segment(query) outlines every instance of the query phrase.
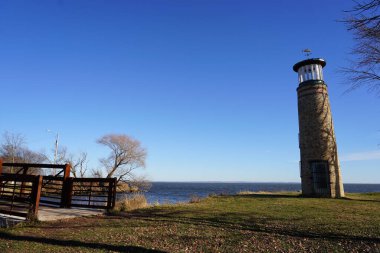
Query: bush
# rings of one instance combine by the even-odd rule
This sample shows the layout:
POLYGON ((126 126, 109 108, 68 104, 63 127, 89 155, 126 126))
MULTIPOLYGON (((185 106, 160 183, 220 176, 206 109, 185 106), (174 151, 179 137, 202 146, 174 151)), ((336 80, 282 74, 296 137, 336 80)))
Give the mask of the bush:
POLYGON ((201 197, 200 197, 196 195, 191 195, 190 198, 189 203, 197 203, 201 201, 201 197))
POLYGON ((126 196, 124 198, 117 201, 115 205, 115 210, 123 212, 146 207, 148 206, 147 200, 143 194, 132 194, 128 195, 124 195, 126 196))

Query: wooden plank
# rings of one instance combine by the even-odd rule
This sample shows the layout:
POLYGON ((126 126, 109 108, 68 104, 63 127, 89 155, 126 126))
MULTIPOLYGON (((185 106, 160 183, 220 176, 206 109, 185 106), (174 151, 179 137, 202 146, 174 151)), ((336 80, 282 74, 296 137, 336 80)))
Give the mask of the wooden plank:
POLYGON ((100 206, 96 205, 90 205, 76 204, 72 203, 71 206, 74 207, 79 207, 90 208, 103 209, 107 209, 109 208, 105 205, 101 205, 103 206, 99 205, 100 206))
POLYGON ((22 212, 10 211, 0 209, 0 213, 6 214, 10 215, 23 217, 27 217, 28 213, 25 212, 25 213, 22 212))
POLYGON ((12 205, 12 208, 17 208, 21 209, 28 210, 29 206, 29 203, 22 203, 18 202, 11 204, 10 202, 6 203, 5 202, 1 202, 0 205, 0 207, 11 207, 12 205))
POLYGON ((113 196, 112 202, 111 209, 115 207, 116 197, 116 192, 117 182, 117 178, 115 178, 117 177, 113 178, 113 191, 112 198, 113 196))
POLYGON ((48 176, 43 176, 43 180, 46 181, 48 180, 53 181, 57 181, 62 182, 64 180, 63 177, 62 175, 62 177, 48 176))
POLYGON ((71 206, 73 190, 73 181, 72 179, 74 178, 68 178, 67 181, 67 190, 66 203, 66 207, 70 208, 71 206))
POLYGON ((65 164, 64 169, 63 167, 64 171, 64 175, 63 176, 64 180, 65 180, 70 177, 71 165, 69 164, 65 164))
POLYGON ((34 178, 35 180, 36 175, 23 175, 7 173, 2 173, 0 176, 0 181, 9 181, 26 182, 33 182, 34 178))
POLYGON ((70 205, 70 204, 72 193, 72 178, 66 178, 66 179, 63 184, 61 196, 61 202, 60 206, 63 208, 71 206, 70 205))
POLYGON ((56 207, 60 207, 60 202, 50 201, 41 199, 40 202, 40 204, 46 204, 55 205, 56 207))
POLYGON ((42 186, 42 177, 40 174, 38 177, 37 175, 33 183, 33 188, 31 196, 31 207, 30 212, 35 216, 37 216, 38 212, 38 208, 40 203, 41 190, 42 186))
POLYGON ((112 182, 116 179, 112 178, 73 178, 73 181, 74 183, 79 182, 112 182))
POLYGON ((112 203, 113 187, 113 183, 111 183, 113 182, 109 183, 108 192, 107 207, 109 209, 111 209, 112 203))
POLYGON ((1 199, 14 201, 17 202, 25 202, 29 203, 30 201, 29 195, 28 197, 23 197, 15 196, 10 194, 8 195, 3 195, 1 198, 1 199))
MULTIPOLYGON (((90 195, 88 194, 77 194, 74 190, 73 193, 72 198, 79 197, 87 197, 90 195)), ((99 198, 108 198, 109 195, 108 194, 106 195, 92 195, 92 197, 99 198)))
MULTIPOLYGON (((99 203, 104 203, 106 206, 107 202, 107 200, 105 197, 103 200, 95 199, 91 199, 90 203, 94 202, 99 203)), ((89 200, 87 199, 72 199, 72 203, 77 202, 86 202, 89 200)))
POLYGON ((61 200, 61 196, 55 195, 44 195, 46 194, 40 196, 43 196, 41 197, 53 199, 57 199, 61 200))
MULTIPOLYGON (((23 182, 21 183, 20 196, 24 193, 25 186, 25 182, 23 182)), ((29 168, 30 167, 25 167, 24 165, 23 170, 23 175, 26 175, 29 168)))
POLYGON ((53 168, 60 169, 65 169, 65 168, 67 164, 44 164, 26 163, 3 163, 3 166, 10 167, 22 167, 39 168, 50 168, 55 169, 53 168))

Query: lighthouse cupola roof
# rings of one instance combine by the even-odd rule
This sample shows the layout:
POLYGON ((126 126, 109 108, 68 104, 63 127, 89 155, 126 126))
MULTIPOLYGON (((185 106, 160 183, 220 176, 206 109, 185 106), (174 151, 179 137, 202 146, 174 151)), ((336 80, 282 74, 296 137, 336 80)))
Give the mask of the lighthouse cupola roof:
POLYGON ((322 69, 326 66, 326 62, 324 59, 320 58, 311 58, 299 62, 297 63, 293 66, 293 70, 298 73, 299 84, 314 83, 324 83, 323 78, 323 73, 322 69))

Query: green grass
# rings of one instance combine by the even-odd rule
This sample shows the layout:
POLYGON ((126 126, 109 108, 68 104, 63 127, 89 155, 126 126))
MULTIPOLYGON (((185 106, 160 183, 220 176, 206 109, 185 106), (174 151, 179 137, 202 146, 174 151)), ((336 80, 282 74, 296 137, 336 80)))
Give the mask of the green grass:
POLYGON ((197 203, 174 205, 157 206, 114 215, 78 219, 54 222, 38 223, 11 229, 0 229, 0 252, 148 252, 162 251, 167 252, 367 252, 380 252, 380 193, 362 194, 349 194, 346 199, 301 198, 294 193, 280 193, 276 194, 252 194, 232 196, 219 196, 207 198, 197 203))

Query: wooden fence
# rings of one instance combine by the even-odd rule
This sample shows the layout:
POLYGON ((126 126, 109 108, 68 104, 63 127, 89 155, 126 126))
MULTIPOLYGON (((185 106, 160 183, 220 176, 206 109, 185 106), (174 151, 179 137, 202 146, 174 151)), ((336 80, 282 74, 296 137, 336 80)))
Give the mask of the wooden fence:
POLYGON ((69 188, 71 193, 68 197, 67 201, 71 207, 79 207, 96 208, 111 209, 115 206, 116 194, 116 178, 71 178, 69 181, 69 188))
POLYGON ((0 213, 23 217, 30 218, 37 215, 39 205, 42 182, 42 176, 38 175, 24 175, 6 174, 4 173, 0 175, 0 213))
POLYGON ((2 163, 0 158, 0 186, 3 190, 0 195, 0 212, 25 217, 31 217, 37 214, 39 205, 46 205, 64 208, 77 207, 107 209, 111 209, 115 206, 116 194, 116 178, 74 178, 70 177, 70 165, 42 164, 12 163, 2 163), (32 168, 41 169, 55 169, 59 171, 55 175, 43 176, 28 175, 28 171, 32 168), (2 173, 5 167, 11 168, 12 173, 2 173))

